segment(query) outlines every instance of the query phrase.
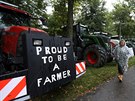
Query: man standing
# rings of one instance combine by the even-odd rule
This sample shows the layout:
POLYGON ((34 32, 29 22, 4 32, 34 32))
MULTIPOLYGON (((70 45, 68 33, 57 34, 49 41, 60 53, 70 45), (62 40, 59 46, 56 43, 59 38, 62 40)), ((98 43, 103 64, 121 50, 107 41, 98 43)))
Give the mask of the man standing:
POLYGON ((121 39, 123 40, 120 40, 119 45, 118 44, 114 50, 114 54, 116 62, 118 66, 118 78, 121 83, 123 79, 124 70, 125 71, 127 71, 128 65, 128 56, 130 53, 127 46, 126 45, 125 40, 121 39))

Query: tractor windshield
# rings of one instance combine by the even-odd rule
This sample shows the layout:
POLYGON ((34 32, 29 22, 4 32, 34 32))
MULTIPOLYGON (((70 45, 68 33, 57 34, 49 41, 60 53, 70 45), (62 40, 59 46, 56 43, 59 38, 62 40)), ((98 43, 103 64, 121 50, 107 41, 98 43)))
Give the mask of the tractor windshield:
POLYGON ((0 11, 0 29, 2 27, 6 27, 15 25, 24 26, 29 26, 29 23, 30 17, 23 14, 19 14, 15 12, 10 12, 0 11))
POLYGON ((89 34, 88 28, 83 26, 80 26, 80 34, 83 36, 88 36, 89 34))

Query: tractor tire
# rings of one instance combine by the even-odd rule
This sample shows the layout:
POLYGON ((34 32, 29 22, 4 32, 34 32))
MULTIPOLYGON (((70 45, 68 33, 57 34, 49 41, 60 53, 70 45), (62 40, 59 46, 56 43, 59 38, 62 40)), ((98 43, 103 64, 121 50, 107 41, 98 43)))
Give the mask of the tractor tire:
POLYGON ((92 67, 100 67, 104 66, 107 61, 107 59, 106 52, 104 48, 98 45, 92 45, 88 47, 87 47, 84 54, 84 58, 86 62, 86 65, 92 67))
POLYGON ((0 75, 4 74, 6 71, 3 64, 1 62, 0 64, 0 75))
POLYGON ((113 61, 113 56, 109 53, 108 52, 107 59, 107 63, 109 63, 113 61))

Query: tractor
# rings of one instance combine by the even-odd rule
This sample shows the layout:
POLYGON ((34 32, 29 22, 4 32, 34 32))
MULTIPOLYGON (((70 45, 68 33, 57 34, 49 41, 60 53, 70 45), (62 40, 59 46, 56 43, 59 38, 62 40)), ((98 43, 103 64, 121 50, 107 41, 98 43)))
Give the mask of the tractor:
POLYGON ((1 44, 0 49, 0 67, 1 73, 5 71, 15 71, 21 69, 25 69, 23 65, 23 61, 22 56, 23 56, 22 43, 23 45, 22 39, 22 35, 26 32, 24 31, 34 32, 38 32, 40 34, 44 34, 48 36, 48 35, 45 31, 35 28, 30 27, 30 20, 35 20, 29 13, 22 10, 17 9, 16 6, 11 4, 0 1, 0 46, 1 44))
MULTIPOLYGON (((93 67, 100 67, 104 66, 107 62, 111 62, 113 60, 112 51, 111 47, 110 40, 109 36, 99 33, 101 34, 90 34, 90 32, 88 28, 88 26, 80 24, 81 23, 78 23, 73 25, 73 37, 74 49, 77 60, 84 60, 86 61, 86 65, 93 67)), ((63 32, 67 32, 67 27, 65 26, 63 27, 62 28, 63 32)))
POLYGON ((41 96, 52 90, 60 87, 82 76, 86 71, 85 62, 83 61, 76 61, 73 53, 73 43, 71 39, 69 38, 60 37, 56 37, 50 36, 43 30, 38 29, 31 26, 31 21, 34 20, 40 20, 40 24, 41 22, 45 25, 45 19, 41 18, 36 18, 27 12, 19 9, 14 5, 6 2, 0 1, 0 101, 7 101, 16 100, 25 101, 29 99, 33 99, 38 96, 41 96))

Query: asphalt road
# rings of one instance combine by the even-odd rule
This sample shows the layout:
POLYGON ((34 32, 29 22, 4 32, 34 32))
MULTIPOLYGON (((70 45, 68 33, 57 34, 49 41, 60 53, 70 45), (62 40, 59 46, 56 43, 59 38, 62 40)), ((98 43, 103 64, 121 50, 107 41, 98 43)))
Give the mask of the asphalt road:
POLYGON ((131 68, 133 69, 129 69, 124 75, 124 79, 122 83, 119 82, 117 78, 118 77, 116 77, 108 82, 109 83, 106 83, 97 88, 97 90, 93 92, 89 93, 88 93, 85 95, 77 98, 76 101, 135 101, 135 68, 131 68))

